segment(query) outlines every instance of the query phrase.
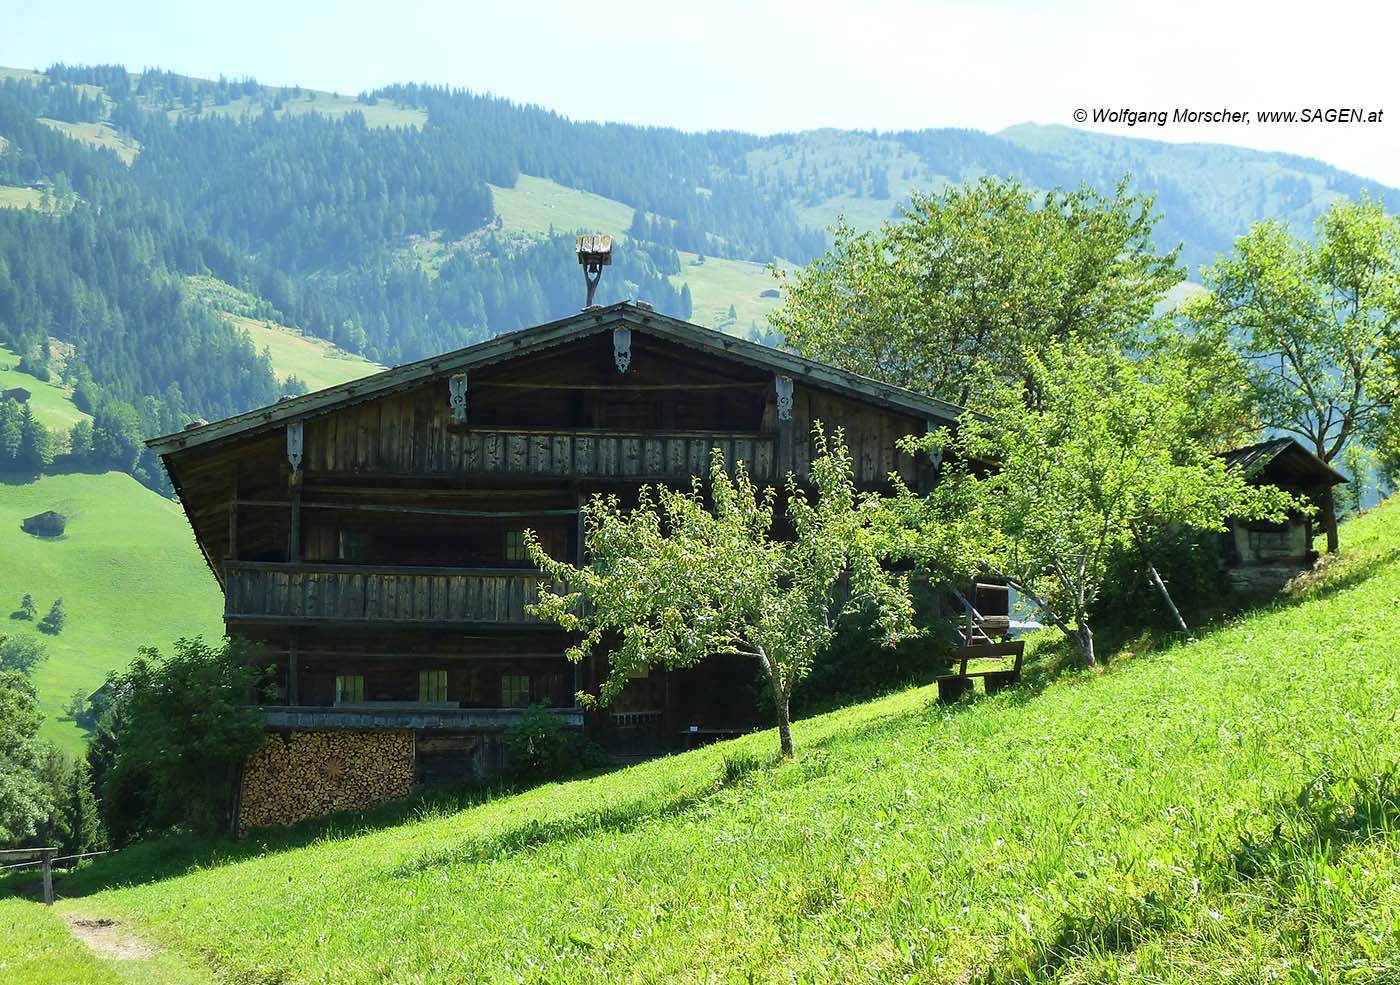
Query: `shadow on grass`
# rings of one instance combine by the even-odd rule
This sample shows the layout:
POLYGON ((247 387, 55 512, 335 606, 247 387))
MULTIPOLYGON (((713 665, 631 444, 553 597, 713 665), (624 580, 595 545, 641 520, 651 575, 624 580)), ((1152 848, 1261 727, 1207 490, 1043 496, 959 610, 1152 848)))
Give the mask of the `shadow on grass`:
MULTIPOLYGON (((131 845, 110 855, 93 859, 66 873, 55 873, 55 887, 59 895, 72 898, 132 885, 158 882, 204 869, 301 849, 320 842, 346 839, 413 822, 424 821, 476 807, 500 797, 511 796, 528 788, 496 783, 427 790, 367 812, 346 812, 304 821, 285 828, 257 828, 241 838, 180 832, 163 835, 131 845)), ((612 771, 610 767, 576 773, 565 780, 585 779, 612 771)), ((0 880, 0 896, 12 889, 5 881, 0 880)))

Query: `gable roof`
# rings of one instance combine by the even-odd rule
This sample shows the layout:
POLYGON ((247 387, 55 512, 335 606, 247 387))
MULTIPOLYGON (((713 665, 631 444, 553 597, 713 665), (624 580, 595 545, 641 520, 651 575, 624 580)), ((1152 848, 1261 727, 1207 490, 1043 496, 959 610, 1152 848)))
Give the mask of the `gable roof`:
POLYGON ((1225 452, 1223 456, 1229 466, 1240 468, 1248 478, 1258 475, 1277 463, 1277 467, 1303 482, 1331 485, 1346 483, 1347 479, 1292 437, 1280 437, 1225 452))
POLYGON ((317 416, 352 404, 411 388, 431 378, 506 361, 618 326, 713 353, 813 385, 943 423, 955 423, 963 408, 885 383, 659 313, 629 301, 585 310, 569 317, 493 337, 475 345, 403 365, 367 377, 292 398, 219 421, 147 440, 146 445, 163 455, 267 429, 291 421, 317 416))

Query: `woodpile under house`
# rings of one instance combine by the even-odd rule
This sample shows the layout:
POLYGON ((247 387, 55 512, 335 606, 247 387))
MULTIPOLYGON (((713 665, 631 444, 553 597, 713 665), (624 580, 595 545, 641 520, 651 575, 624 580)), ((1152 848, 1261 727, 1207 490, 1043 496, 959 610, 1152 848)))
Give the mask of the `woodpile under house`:
POLYGON ((254 699, 265 716, 269 742, 247 762, 242 794, 242 826, 272 824, 403 795, 414 782, 487 776, 502 765, 501 732, 538 704, 619 755, 652 753, 750 729, 760 720, 753 696, 754 666, 736 658, 713 657, 695 669, 639 676, 610 708, 587 712, 575 702, 579 690, 595 690, 607 672, 604 653, 577 667, 563 656, 569 637, 526 613, 544 576, 530 564, 523 538, 529 528, 555 556, 581 562, 581 506, 597 492, 634 500, 641 483, 685 484, 707 473, 711 448, 747 465, 757 482, 780 486, 788 471, 807 474, 813 421, 844 430, 861 486, 884 490, 894 470, 917 492, 936 482, 936 462, 897 453, 896 440, 955 422, 957 407, 654 312, 629 302, 585 309, 579 314, 148 442, 162 457, 210 568, 224 590, 227 632, 258 643, 273 670, 254 699))

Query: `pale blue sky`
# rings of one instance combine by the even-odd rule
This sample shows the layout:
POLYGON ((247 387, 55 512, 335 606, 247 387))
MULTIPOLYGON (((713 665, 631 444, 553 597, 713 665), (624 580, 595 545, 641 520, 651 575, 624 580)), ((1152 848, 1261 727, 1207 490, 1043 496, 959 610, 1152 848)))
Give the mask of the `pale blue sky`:
POLYGON ((1400 188, 1400 78, 1393 49, 1400 19, 1389 3, 1201 0, 1166 3, 886 0, 827 2, 704 0, 682 4, 607 0, 596 4, 525 1, 485 3, 233 0, 229 2, 0 0, 0 65, 40 68, 55 61, 155 66, 197 76, 240 75, 350 93, 395 81, 447 83, 545 105, 573 117, 768 132, 826 126, 890 129, 959 125, 992 131, 1020 121, 1071 124, 1079 107, 1287 109, 1339 106, 1386 110, 1382 124, 1100 126, 1109 132, 1167 140, 1209 140, 1311 155, 1400 188))

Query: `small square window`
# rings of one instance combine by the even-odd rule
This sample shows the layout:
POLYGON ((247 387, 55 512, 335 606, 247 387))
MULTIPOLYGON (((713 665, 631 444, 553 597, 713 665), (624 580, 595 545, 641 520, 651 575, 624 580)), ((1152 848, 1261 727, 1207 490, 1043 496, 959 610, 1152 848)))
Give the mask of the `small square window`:
POLYGON ((443 703, 447 701, 447 670, 419 670, 419 701, 426 703, 443 703))
POLYGON ((507 562, 523 562, 529 559, 523 530, 508 530, 505 535, 504 556, 507 562))
POLYGON ((364 702, 364 685, 365 679, 363 675, 337 675, 335 679, 335 705, 364 702))
POLYGON ((501 698, 503 707, 524 707, 529 705, 530 699, 530 677, 525 674, 503 674, 501 678, 501 698))

